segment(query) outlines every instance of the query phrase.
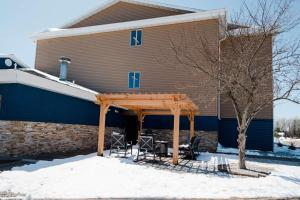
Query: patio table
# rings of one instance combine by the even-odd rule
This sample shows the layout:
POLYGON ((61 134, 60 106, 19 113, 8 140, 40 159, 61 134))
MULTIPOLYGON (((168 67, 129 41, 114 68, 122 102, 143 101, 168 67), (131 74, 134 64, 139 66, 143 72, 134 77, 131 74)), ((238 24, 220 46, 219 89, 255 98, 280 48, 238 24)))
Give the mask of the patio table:
POLYGON ((167 157, 168 155, 168 146, 169 142, 168 141, 156 140, 155 143, 155 153, 159 155, 160 157, 162 156, 167 157))

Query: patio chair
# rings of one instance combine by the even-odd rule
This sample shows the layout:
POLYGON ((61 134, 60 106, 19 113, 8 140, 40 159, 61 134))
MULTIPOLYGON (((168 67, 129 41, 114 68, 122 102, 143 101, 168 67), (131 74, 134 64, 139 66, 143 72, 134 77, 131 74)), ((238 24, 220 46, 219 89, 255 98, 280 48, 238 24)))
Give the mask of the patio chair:
POLYGON ((190 142, 188 146, 182 145, 180 145, 179 150, 181 152, 183 152, 183 156, 184 154, 186 158, 194 160, 195 158, 196 160, 196 156, 198 156, 200 152, 199 149, 200 137, 198 136, 193 136, 190 140, 190 142))
POLYGON ((145 159, 146 159, 147 153, 152 152, 153 154, 153 159, 155 159, 154 146, 154 141, 153 136, 145 135, 141 135, 140 138, 139 142, 139 146, 137 156, 136 162, 137 161, 139 160, 140 152, 143 152, 144 158, 145 159))
POLYGON ((109 154, 110 156, 112 152, 116 152, 118 154, 121 152, 119 151, 124 151, 124 153, 125 157, 126 157, 128 149, 130 148, 130 152, 132 156, 132 141, 126 141, 125 136, 125 134, 121 134, 116 132, 113 132, 111 135, 111 139, 110 154, 109 154))

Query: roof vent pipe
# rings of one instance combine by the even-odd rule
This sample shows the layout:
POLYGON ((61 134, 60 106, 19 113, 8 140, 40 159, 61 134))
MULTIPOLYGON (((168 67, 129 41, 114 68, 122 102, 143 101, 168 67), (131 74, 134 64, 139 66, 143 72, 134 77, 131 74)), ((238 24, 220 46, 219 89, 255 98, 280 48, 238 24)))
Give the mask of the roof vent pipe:
POLYGON ((59 59, 60 65, 60 75, 59 79, 63 81, 66 81, 67 79, 67 74, 68 66, 71 62, 71 59, 68 58, 64 56, 63 56, 59 59))

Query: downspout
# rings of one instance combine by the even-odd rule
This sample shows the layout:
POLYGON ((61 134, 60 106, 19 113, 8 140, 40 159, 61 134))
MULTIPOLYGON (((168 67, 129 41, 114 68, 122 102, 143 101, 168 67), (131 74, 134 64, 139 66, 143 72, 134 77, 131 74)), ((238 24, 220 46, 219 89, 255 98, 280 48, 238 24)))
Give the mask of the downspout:
MULTIPOLYGON (((221 96, 220 98, 221 94, 221 90, 220 92, 221 85, 221 81, 219 80, 218 80, 218 101, 217 99, 218 106, 217 104, 218 111, 217 116, 218 114, 218 119, 221 120, 221 96)), ((218 57, 219 61, 219 72, 221 69, 220 63, 221 59, 221 43, 227 38, 225 37, 219 40, 219 51, 218 49, 219 57, 218 55, 219 59, 218 57)))
MULTIPOLYGON (((218 90, 217 107, 217 111, 218 119, 221 120, 221 96, 220 98, 221 92, 220 90, 221 86, 221 82, 222 81, 218 80, 218 90)), ((226 38, 226 36, 221 34, 222 39, 220 39, 220 24, 219 26, 219 46, 218 53, 219 65, 218 67, 220 72, 221 68, 220 64, 221 58, 221 46, 222 40, 223 42, 226 38)), ((225 30, 227 30, 227 11, 225 12, 224 21, 221 21, 221 24, 223 24, 225 30)), ((220 23, 220 19, 219 22, 220 23)))

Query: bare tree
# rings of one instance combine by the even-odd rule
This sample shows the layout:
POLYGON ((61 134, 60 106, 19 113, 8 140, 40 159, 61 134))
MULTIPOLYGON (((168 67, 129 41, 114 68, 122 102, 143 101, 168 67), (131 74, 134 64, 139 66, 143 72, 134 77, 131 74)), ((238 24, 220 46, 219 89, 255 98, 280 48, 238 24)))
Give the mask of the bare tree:
POLYGON ((272 109, 273 101, 286 100, 296 103, 300 103, 300 39, 284 39, 281 37, 299 25, 299 17, 292 10, 293 0, 258 0, 256 1, 244 1, 242 6, 228 24, 224 18, 218 21, 223 21, 220 35, 219 48, 215 48, 206 34, 191 34, 183 30, 181 33, 181 41, 175 40, 170 35, 170 44, 176 58, 177 62, 186 67, 192 68, 195 72, 204 73, 217 82, 220 95, 225 96, 232 104, 237 121, 239 157, 239 168, 246 169, 245 155, 246 141, 246 133, 251 121, 257 114, 266 109, 272 109))
POLYGON ((289 130, 289 128, 290 120, 285 118, 279 118, 281 119, 277 119, 276 122, 275 126, 275 130, 278 130, 279 132, 283 132, 287 133, 289 130))

